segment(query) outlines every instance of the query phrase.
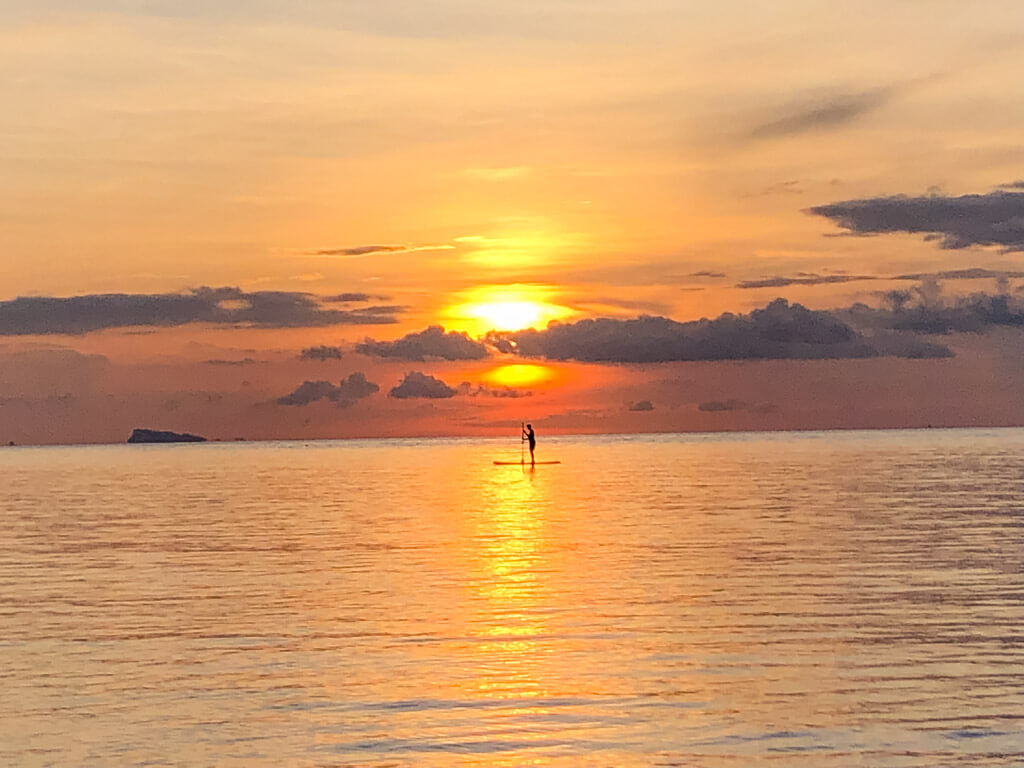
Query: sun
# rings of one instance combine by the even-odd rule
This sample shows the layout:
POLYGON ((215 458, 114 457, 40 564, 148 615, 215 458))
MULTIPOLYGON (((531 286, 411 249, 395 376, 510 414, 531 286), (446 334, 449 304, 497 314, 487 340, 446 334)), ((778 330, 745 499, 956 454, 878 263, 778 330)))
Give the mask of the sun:
POLYGON ((495 330, 516 330, 531 327, 540 323, 545 313, 543 305, 528 301, 503 301, 505 302, 482 303, 469 306, 467 313, 473 318, 487 323, 495 330))
POLYGON ((480 334, 490 331, 511 331, 534 327, 542 327, 552 320, 562 319, 573 313, 570 308, 554 303, 551 299, 554 290, 547 286, 515 284, 500 286, 483 286, 461 293, 456 302, 449 307, 446 313, 453 320, 452 324, 461 329, 480 334))
POLYGON ((485 374, 484 379, 489 383, 496 386, 513 388, 532 387, 550 383, 555 377, 555 370, 547 366, 535 364, 507 364, 492 369, 485 374))

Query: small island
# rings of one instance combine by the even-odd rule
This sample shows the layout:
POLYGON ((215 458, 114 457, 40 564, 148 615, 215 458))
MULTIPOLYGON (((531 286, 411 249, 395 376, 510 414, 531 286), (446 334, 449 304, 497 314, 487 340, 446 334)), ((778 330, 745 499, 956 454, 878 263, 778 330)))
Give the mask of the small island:
POLYGON ((128 439, 127 443, 169 443, 192 442, 205 442, 207 438, 200 436, 187 433, 178 433, 169 431, 135 428, 128 439))

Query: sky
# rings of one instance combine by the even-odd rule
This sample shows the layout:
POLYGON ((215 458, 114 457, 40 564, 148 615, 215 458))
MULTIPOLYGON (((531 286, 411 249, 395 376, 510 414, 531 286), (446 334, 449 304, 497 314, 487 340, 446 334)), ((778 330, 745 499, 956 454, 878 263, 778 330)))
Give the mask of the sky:
POLYGON ((198 3, 191 0, 0 0, 0 406, 0 443, 121 442, 137 427, 187 431, 222 440, 440 435, 511 435, 527 420, 544 433, 1024 425, 1024 88, 1024 17, 1018 1, 628 0, 319 0, 198 3))

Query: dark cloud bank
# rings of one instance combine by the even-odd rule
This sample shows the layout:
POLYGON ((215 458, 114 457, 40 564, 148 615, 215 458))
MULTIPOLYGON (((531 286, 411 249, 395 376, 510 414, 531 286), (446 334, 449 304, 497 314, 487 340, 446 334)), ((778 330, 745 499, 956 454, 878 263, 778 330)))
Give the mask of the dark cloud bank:
POLYGON ((21 297, 0 303, 0 335, 59 334, 80 334, 112 328, 145 327, 172 327, 201 323, 267 328, 319 327, 335 325, 387 324, 397 322, 396 313, 402 308, 386 306, 372 306, 343 310, 324 307, 317 296, 301 292, 271 291, 246 292, 234 287, 215 288, 201 287, 182 293, 152 294, 96 294, 72 297, 21 297))
POLYGON ((353 372, 347 379, 343 379, 338 385, 334 385, 327 381, 305 381, 292 393, 276 400, 276 404, 288 406, 304 406, 322 400, 327 400, 336 404, 340 407, 347 407, 353 405, 355 401, 369 396, 379 391, 380 387, 375 383, 368 381, 363 373, 353 372))
POLYGON ((952 197, 933 195, 913 197, 898 196, 848 200, 809 208, 808 213, 828 218, 851 234, 868 235, 891 233, 919 233, 939 242, 943 249, 958 249, 974 246, 1000 246, 1007 252, 1024 251, 1024 192, 1018 191, 1014 183, 1010 188, 983 194, 975 194, 952 197))
POLYGON ((496 347, 525 357, 590 362, 645 363, 692 361, 779 359, 830 359, 892 356, 918 358, 951 356, 949 348, 901 336, 865 336, 834 315, 777 299, 764 308, 745 315, 725 314, 716 319, 681 323, 662 317, 645 316, 630 320, 590 319, 564 324, 552 323, 547 329, 488 334, 488 341, 496 347))

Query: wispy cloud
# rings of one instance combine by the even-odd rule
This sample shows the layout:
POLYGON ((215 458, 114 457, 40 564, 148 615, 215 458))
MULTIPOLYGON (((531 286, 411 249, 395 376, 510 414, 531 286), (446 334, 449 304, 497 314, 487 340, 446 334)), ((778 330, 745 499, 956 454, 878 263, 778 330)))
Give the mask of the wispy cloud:
POLYGON ((746 289, 771 288, 786 287, 796 285, 808 286, 812 285, 835 284, 880 279, 875 276, 859 275, 833 275, 801 274, 794 277, 776 276, 753 280, 742 281, 735 284, 735 288, 746 289))
POLYGON ((780 194, 798 195, 804 193, 800 186, 800 181, 794 179, 771 184, 754 191, 741 195, 745 198, 757 198, 780 194))
POLYGON ((342 303, 363 303, 371 301, 382 301, 387 299, 387 297, 378 295, 373 295, 361 292, 345 292, 345 293, 323 296, 321 300, 325 302, 342 303))
POLYGON ((212 359, 204 360, 202 364, 215 366, 234 367, 239 367, 257 364, 259 362, 251 357, 247 357, 239 360, 221 359, 212 359))
POLYGON ((805 286, 839 284, 852 282, 886 280, 894 281, 959 280, 974 280, 985 279, 1004 280, 1012 278, 1024 278, 1024 271, 1016 271, 996 270, 978 267, 971 268, 891 275, 821 275, 813 273, 799 273, 795 276, 774 276, 751 280, 741 281, 735 284, 736 288, 745 289, 782 288, 796 285, 805 286))
POLYGON ((430 251, 454 250, 455 246, 451 244, 405 245, 391 245, 376 244, 317 250, 306 254, 309 255, 323 257, 344 257, 353 258, 371 255, 381 255, 399 253, 430 251))
POLYGON ((772 139, 810 132, 837 128, 853 122, 865 115, 880 108, 892 100, 900 89, 893 87, 884 87, 858 92, 834 93, 794 103, 777 110, 751 129, 748 134, 751 139, 772 139))
POLYGON ((1001 280, 1007 278, 1024 278, 1024 271, 1002 271, 975 267, 965 269, 937 271, 933 272, 913 273, 900 275, 892 278, 898 280, 959 280, 992 279, 1001 280))

